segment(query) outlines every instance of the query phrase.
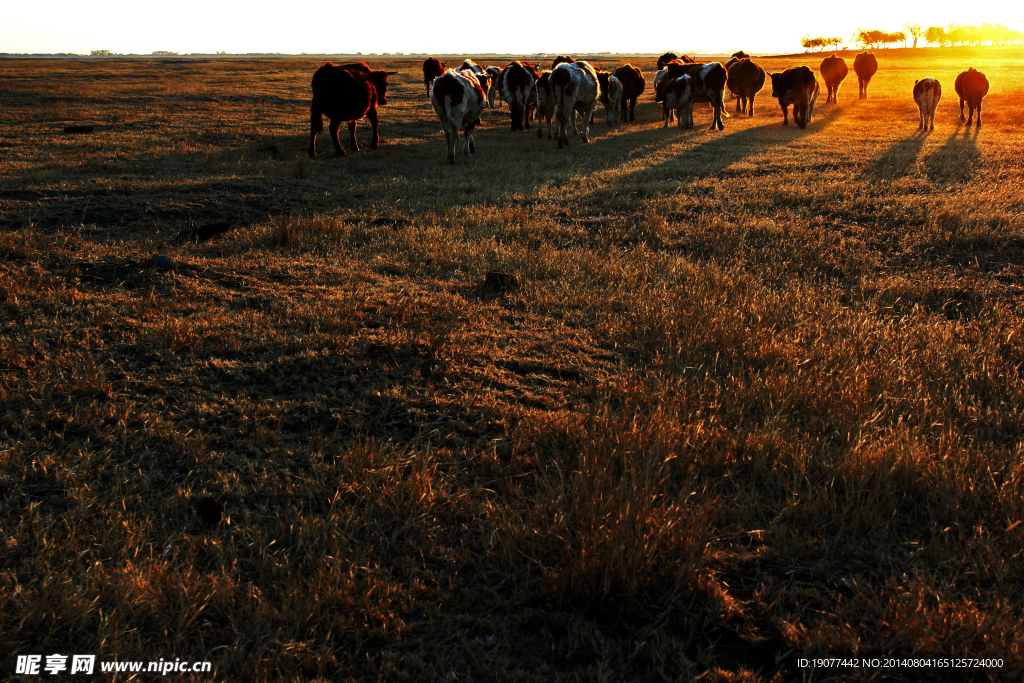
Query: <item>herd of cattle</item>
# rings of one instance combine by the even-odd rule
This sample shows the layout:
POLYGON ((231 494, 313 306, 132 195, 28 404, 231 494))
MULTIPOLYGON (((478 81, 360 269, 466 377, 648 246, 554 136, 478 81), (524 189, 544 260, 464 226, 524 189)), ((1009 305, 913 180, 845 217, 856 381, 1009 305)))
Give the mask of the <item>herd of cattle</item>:
MULTIPOLYGON (((545 121, 548 139, 552 138, 552 119, 559 149, 568 144, 569 124, 586 144, 598 103, 604 105, 608 125, 635 120, 636 101, 645 90, 646 80, 639 69, 627 63, 611 71, 598 71, 588 62, 559 55, 548 70, 541 71, 527 60, 514 61, 503 68, 481 66, 469 59, 454 70, 432 56, 423 62, 424 82, 428 97, 445 133, 448 161, 454 164, 459 131, 463 134, 464 154, 475 152, 474 130, 484 109, 507 102, 513 131, 529 129, 531 120, 538 121, 538 136, 543 136, 545 121)), ((803 129, 809 123, 821 88, 811 68, 801 66, 769 74, 741 50, 724 63, 704 63, 668 52, 659 59, 653 81, 655 100, 662 104, 662 119, 666 128, 675 119, 679 128, 693 128, 693 103, 708 102, 714 111, 710 130, 724 130, 726 88, 736 98, 736 112, 753 114, 755 97, 770 75, 773 95, 782 107, 784 125, 788 125, 790 105, 797 125, 803 129)), ((377 106, 387 104, 388 76, 398 72, 371 69, 364 63, 337 65, 327 63, 313 76, 309 157, 314 158, 316 134, 323 131, 322 115, 330 118, 330 134, 337 154, 345 155, 338 136, 341 122, 348 122, 351 150, 358 151, 355 135, 357 121, 366 117, 372 126, 371 150, 379 143, 377 106)), ((977 111, 977 126, 981 126, 981 103, 989 88, 988 79, 973 67, 957 76, 954 87, 960 99, 960 119, 964 122, 964 104, 968 105, 968 127, 977 111)), ((935 113, 942 87, 934 77, 916 81, 912 92, 920 113, 919 130, 933 130, 935 113)), ((849 73, 845 60, 834 55, 824 58, 819 69, 827 91, 827 102, 836 103, 839 87, 849 73)), ((867 52, 856 55, 853 66, 859 82, 859 98, 866 98, 869 83, 879 67, 874 54, 867 52)))

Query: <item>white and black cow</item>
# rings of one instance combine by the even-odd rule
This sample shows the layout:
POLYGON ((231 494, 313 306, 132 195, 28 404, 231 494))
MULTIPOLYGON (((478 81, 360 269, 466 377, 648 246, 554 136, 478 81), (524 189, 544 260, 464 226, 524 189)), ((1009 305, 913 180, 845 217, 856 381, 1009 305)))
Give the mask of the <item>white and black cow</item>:
POLYGON ((803 130, 810 123, 814 106, 820 90, 819 86, 812 71, 806 66, 800 66, 778 73, 770 74, 772 81, 772 96, 778 98, 779 102, 784 114, 784 125, 788 125, 788 107, 793 104, 793 117, 798 126, 803 130))
POLYGON ((939 81, 933 78, 928 78, 916 81, 913 91, 914 99, 919 108, 920 117, 919 130, 934 130, 934 118, 937 105, 941 96, 941 87, 939 81))
POLYGON ((555 102, 555 114, 559 132, 558 145, 559 149, 568 144, 567 126, 573 121, 574 112, 582 117, 581 139, 585 143, 589 143, 589 126, 597 105, 599 90, 598 78, 595 69, 587 61, 577 61, 573 63, 561 63, 553 70, 549 79, 555 102))
MULTIPOLYGON (((710 130, 724 130, 723 116, 730 117, 724 110, 724 93, 729 74, 720 62, 690 64, 677 62, 666 65, 666 72, 656 89, 656 101, 663 102, 665 86, 669 79, 676 79, 684 75, 690 76, 691 99, 695 102, 707 102, 712 105, 714 114, 710 130)), ((663 107, 663 114, 668 117, 668 111, 663 107)), ((692 112, 692 105, 687 111, 692 112)), ((691 120, 688 125, 693 125, 691 120)))
MULTIPOLYGON (((685 74, 679 77, 663 80, 662 87, 663 98, 662 105, 665 112, 675 112, 678 128, 693 128, 693 91, 692 84, 693 80, 690 75, 685 74)), ((668 128, 669 122, 667 115, 664 119, 664 127, 668 128)))
POLYGON ((488 107, 495 107, 495 98, 497 97, 499 104, 504 101, 501 84, 502 70, 497 67, 490 66, 485 69, 490 78, 490 86, 488 92, 488 107))
POLYGON ((536 113, 538 124, 538 137, 543 137, 544 133, 544 127, 546 122, 548 140, 553 138, 551 131, 552 121, 555 115, 555 101, 550 82, 551 70, 544 70, 535 86, 537 106, 536 113))
MULTIPOLYGON (((668 74, 668 68, 666 67, 659 70, 655 75, 653 79, 653 84, 655 95, 656 102, 661 102, 660 96, 659 85, 661 82, 668 74)), ((671 121, 674 116, 674 110, 668 110, 663 106, 663 121, 667 123, 671 121)))
MULTIPOLYGON (((474 62, 470 59, 467 59, 455 70, 460 72, 473 74, 475 76, 486 93, 488 91, 490 83, 490 74, 482 67, 474 62)), ((484 106, 490 106, 486 104, 484 106)))
POLYGON ((623 87, 621 82, 611 72, 605 71, 597 71, 600 91, 599 100, 606 110, 606 120, 609 126, 619 125, 620 120, 620 109, 623 96, 623 87))
POLYGON ((463 131, 465 140, 464 153, 468 155, 475 150, 473 131, 484 108, 486 96, 477 78, 471 73, 457 71, 450 69, 432 83, 431 104, 440 121, 446 137, 448 162, 455 164, 455 151, 459 130, 463 131))
POLYGON ((508 102, 511 116, 511 131, 529 129, 531 116, 536 104, 536 90, 534 86, 540 75, 539 71, 531 64, 525 61, 513 61, 501 73, 501 85, 504 98, 508 102))

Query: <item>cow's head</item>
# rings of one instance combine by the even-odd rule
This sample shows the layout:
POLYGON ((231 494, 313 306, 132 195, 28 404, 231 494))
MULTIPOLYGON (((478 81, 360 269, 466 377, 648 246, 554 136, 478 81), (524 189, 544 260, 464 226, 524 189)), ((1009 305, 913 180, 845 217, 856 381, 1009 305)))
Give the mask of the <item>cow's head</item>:
POLYGON ((383 105, 387 104, 386 94, 388 82, 388 76, 393 75, 398 73, 398 71, 381 71, 371 71, 371 79, 377 92, 377 98, 378 104, 383 105))
POLYGON ((782 85, 781 79, 782 73, 774 73, 769 75, 772 82, 772 92, 771 96, 776 98, 780 97, 780 89, 782 85))

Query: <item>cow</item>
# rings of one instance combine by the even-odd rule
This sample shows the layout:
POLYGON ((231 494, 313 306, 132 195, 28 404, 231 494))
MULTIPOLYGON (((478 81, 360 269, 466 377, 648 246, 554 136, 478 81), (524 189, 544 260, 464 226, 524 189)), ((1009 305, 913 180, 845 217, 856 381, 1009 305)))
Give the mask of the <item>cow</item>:
POLYGON ((553 60, 551 70, 555 69, 559 64, 564 63, 571 64, 576 62, 576 60, 570 56, 560 55, 553 60))
POLYGON ((854 63, 854 70, 857 75, 859 84, 859 99, 866 99, 868 86, 871 79, 877 71, 878 65, 877 60, 873 53, 864 52, 856 55, 854 63))
POLYGON ((763 88, 766 78, 766 71, 749 58, 739 58, 729 67, 728 62, 726 67, 728 74, 727 87, 736 97, 736 113, 746 113, 749 102, 749 116, 754 115, 754 96, 763 88))
POLYGON ((606 109, 606 120, 609 126, 617 125, 620 121, 619 116, 619 112, 623 95, 623 88, 621 82, 608 71, 597 71, 600 92, 599 99, 606 109))
POLYGON ((490 87, 488 91, 488 107, 494 107, 494 102, 496 96, 499 104, 504 101, 501 83, 502 70, 497 67, 492 66, 485 69, 490 77, 490 87))
POLYGON ((540 74, 533 65, 525 61, 513 61, 503 70, 501 78, 503 95, 509 105, 511 116, 511 127, 513 131, 529 129, 532 111, 536 103, 536 92, 534 86, 540 74))
POLYGON ((555 103, 555 114, 559 130, 558 148, 561 149, 568 144, 567 126, 575 114, 582 116, 582 127, 581 138, 584 143, 589 143, 589 126, 598 102, 599 90, 598 76, 592 65, 585 61, 578 61, 573 63, 563 63, 553 69, 549 80, 555 103))
POLYGON ((915 81, 913 92, 914 99, 919 108, 920 121, 918 130, 934 130, 934 116, 941 94, 941 87, 939 81, 933 78, 927 78, 922 80, 915 81))
POLYGON ((455 152, 459 131, 464 131, 464 154, 468 155, 475 151, 473 131, 486 104, 486 94, 475 74, 470 71, 459 71, 450 69, 434 81, 431 96, 431 105, 439 119, 446 137, 448 160, 450 164, 455 164, 455 152))
POLYGON ((490 74, 482 67, 474 62, 470 59, 466 59, 455 71, 471 74, 476 78, 485 92, 485 94, 488 90, 490 81, 490 74))
POLYGON ((844 60, 833 54, 822 61, 819 69, 827 88, 827 98, 826 103, 833 103, 837 104, 837 96, 838 90, 842 82, 848 76, 848 68, 844 60))
MULTIPOLYGON (((662 85, 663 100, 662 105, 664 110, 676 111, 677 124, 679 128, 694 128, 692 112, 693 99, 692 80, 691 76, 685 74, 675 78, 667 78, 662 85)), ((664 119, 664 127, 668 128, 669 120, 667 115, 664 119)))
POLYGON ((623 91, 621 106, 621 117, 623 121, 627 121, 627 105, 628 107, 628 121, 635 122, 635 109, 637 98, 643 93, 645 86, 645 80, 639 68, 634 67, 628 63, 617 68, 612 74, 622 83, 623 91))
POLYGON ((969 127, 971 125, 975 110, 977 110, 977 127, 981 127, 981 119, 982 101, 989 89, 989 83, 984 74, 971 67, 968 71, 962 72, 956 78, 954 88, 960 99, 960 121, 964 123, 964 103, 968 105, 969 114, 966 122, 969 127))
POLYGON ((552 120, 555 115, 555 101, 549 80, 551 74, 551 70, 544 70, 535 85, 536 91, 537 108, 536 112, 538 124, 538 138, 543 137, 545 120, 547 125, 547 135, 548 139, 553 139, 551 131, 552 120))
POLYGON ((658 59, 657 64, 657 68, 659 71, 663 69, 665 65, 672 61, 679 59, 677 55, 673 53, 667 52, 658 59))
MULTIPOLYGON (((729 74, 719 62, 685 64, 679 61, 670 63, 666 67, 666 74, 660 81, 655 94, 656 101, 663 102, 663 111, 667 118, 670 110, 664 106, 664 89, 669 80, 678 78, 683 75, 690 75, 691 99, 695 102, 708 102, 712 105, 714 112, 711 129, 724 130, 723 116, 728 117, 728 113, 724 111, 724 92, 729 74)), ((692 106, 688 110, 692 113, 692 106)))
POLYGON ((350 145, 353 152, 358 151, 355 133, 357 121, 366 116, 372 127, 371 149, 376 149, 379 143, 377 105, 387 105, 386 94, 389 76, 399 72, 395 71, 371 70, 365 62, 336 65, 329 62, 318 69, 312 78, 311 128, 308 158, 315 158, 315 142, 317 134, 323 131, 322 115, 326 113, 330 120, 330 133, 337 155, 346 155, 337 136, 342 121, 347 121, 350 134, 350 145))
POLYGON ((810 121, 820 89, 812 71, 807 66, 800 66, 778 73, 770 74, 772 81, 772 96, 778 98, 784 114, 784 125, 788 125, 788 106, 793 104, 793 117, 798 126, 803 130, 810 121))
POLYGON ((441 62, 433 56, 429 56, 423 63, 423 74, 428 98, 430 95, 430 90, 432 85, 436 78, 442 75, 447 67, 446 63, 441 62))

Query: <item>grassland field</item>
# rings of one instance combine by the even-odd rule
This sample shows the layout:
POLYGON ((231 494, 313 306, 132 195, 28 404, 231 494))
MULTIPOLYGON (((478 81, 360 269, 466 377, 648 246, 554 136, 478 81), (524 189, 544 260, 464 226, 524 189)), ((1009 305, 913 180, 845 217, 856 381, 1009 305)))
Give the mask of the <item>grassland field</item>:
MULTIPOLYGON (((757 97, 752 118, 732 113, 723 132, 710 132, 711 109, 698 105, 694 131, 663 128, 650 86, 654 60, 637 59, 649 81, 634 122, 610 129, 599 114, 587 145, 510 132, 507 107, 485 110, 474 154, 450 166, 417 60, 371 60, 371 66, 396 70, 381 115, 381 147, 371 152, 365 121, 356 132, 363 150, 338 159, 322 134, 316 160, 307 160, 310 80, 322 59, 2 60, 0 71, 0 678, 14 677, 16 654, 93 653, 100 660, 208 659, 222 681, 675 681, 1020 680, 1024 673, 1024 278, 1024 49, 882 50, 868 100, 858 100, 853 66, 834 106, 820 98, 808 128, 784 127, 769 85, 757 97), (1002 666, 984 668, 801 668, 800 657, 995 658, 1002 666), (952 81, 972 65, 991 82, 981 129, 961 125, 952 81), (936 77, 944 86, 934 133, 919 134, 913 82, 936 77), (512 273, 519 286, 487 286, 492 269, 512 273), (200 227, 221 223, 231 228, 210 239, 194 239, 200 227)), ((823 54, 757 59, 769 71, 822 61, 823 54)))

